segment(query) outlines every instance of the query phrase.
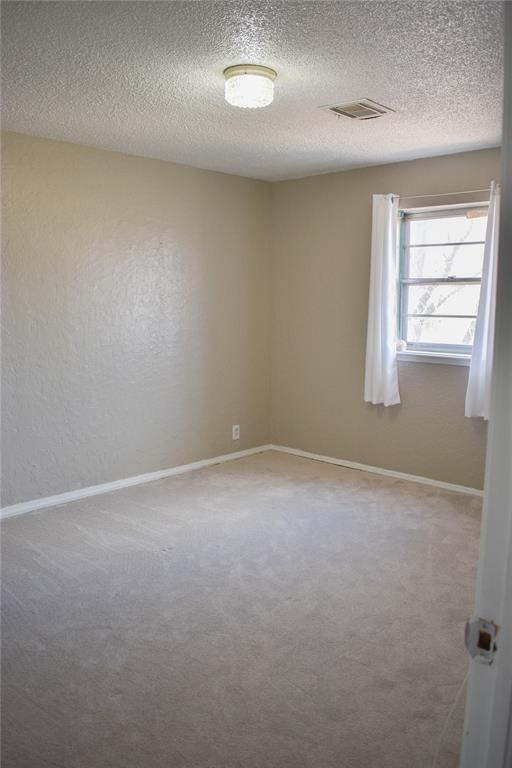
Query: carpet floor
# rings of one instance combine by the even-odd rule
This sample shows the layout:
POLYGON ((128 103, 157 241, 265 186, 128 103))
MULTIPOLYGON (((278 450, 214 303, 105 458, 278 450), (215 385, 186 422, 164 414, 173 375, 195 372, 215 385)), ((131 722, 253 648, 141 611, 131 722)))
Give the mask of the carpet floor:
MULTIPOLYGON (((191 473, 11 519, 3 522, 3 768, 431 768, 438 737, 467 669, 462 628, 472 609, 479 531, 480 499, 274 452, 268 452, 191 473)), ((464 699, 461 695, 441 751, 438 768, 457 766, 464 699)))

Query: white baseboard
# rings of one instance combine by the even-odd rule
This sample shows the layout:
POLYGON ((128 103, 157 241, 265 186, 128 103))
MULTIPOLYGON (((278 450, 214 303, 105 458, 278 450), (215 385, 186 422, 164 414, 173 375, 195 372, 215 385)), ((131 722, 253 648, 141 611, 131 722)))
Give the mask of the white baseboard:
POLYGON ((483 496, 482 490, 415 475, 350 461, 321 455, 297 449, 276 445, 270 445, 269 448, 273 450, 348 468, 377 474, 398 479, 436 487, 446 490, 461 493, 479 496, 483 496))
POLYGON ((451 491, 479 496, 483 496, 483 491, 465 486, 445 482, 401 472, 321 455, 284 446, 268 444, 191 463, 161 470, 62 493, 0 508, 0 520, 37 510, 64 504, 77 500, 98 495, 133 486, 146 483, 229 461, 269 450, 273 450, 298 456, 305 458, 412 482, 423 484, 451 491))
POLYGON ((268 450, 270 446, 264 445, 174 467, 143 474, 70 491, 47 497, 41 498, 4 507, 0 509, 0 520, 37 510, 64 504, 77 500, 157 480, 233 460, 268 450))

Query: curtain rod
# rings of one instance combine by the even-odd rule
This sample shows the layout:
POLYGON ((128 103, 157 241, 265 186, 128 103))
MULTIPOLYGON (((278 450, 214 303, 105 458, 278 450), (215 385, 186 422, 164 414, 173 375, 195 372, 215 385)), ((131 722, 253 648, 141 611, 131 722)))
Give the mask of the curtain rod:
POLYGON ((399 199, 409 199, 424 198, 443 197, 457 195, 467 194, 471 194, 483 192, 490 192, 490 186, 489 188, 469 190, 463 191, 432 194, 425 194, 403 195, 399 195, 399 199))

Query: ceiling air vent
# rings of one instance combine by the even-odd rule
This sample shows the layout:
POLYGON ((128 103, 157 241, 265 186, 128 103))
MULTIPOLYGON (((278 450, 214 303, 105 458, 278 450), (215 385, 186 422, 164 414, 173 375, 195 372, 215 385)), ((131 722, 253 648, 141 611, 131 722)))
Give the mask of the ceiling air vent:
POLYGON ((328 106, 322 108, 338 116, 342 115, 357 120, 365 120, 377 118, 385 114, 395 112, 390 108, 379 104, 369 99, 361 99, 361 100, 340 105, 334 106, 328 106))

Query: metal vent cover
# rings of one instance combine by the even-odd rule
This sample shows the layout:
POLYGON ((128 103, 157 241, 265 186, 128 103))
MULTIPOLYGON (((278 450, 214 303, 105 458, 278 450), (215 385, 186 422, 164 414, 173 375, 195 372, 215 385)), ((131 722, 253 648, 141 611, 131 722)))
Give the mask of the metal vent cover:
POLYGON ((365 120, 377 118, 389 113, 393 113, 395 110, 366 98, 360 100, 339 105, 321 107, 323 109, 332 113, 338 116, 346 116, 352 119, 359 120, 365 120))

